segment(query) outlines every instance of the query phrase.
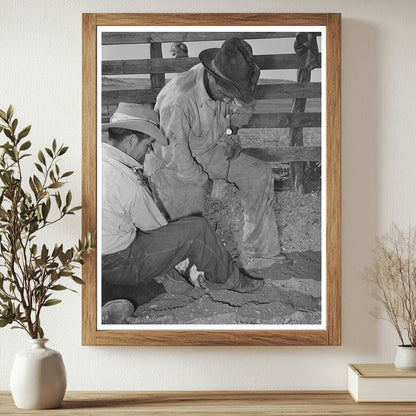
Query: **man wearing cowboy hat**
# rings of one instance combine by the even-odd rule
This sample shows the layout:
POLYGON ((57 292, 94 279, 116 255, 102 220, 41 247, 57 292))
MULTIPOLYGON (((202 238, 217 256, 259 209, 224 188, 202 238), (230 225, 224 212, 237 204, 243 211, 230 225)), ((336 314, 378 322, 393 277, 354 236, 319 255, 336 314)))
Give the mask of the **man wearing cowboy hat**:
POLYGON ((188 215, 201 213, 206 195, 220 198, 225 196, 229 187, 234 185, 238 190, 244 211, 243 248, 245 256, 259 259, 256 264, 260 267, 269 265, 282 259, 273 204, 274 193, 272 171, 268 164, 260 160, 241 153, 241 149, 233 134, 235 129, 248 123, 253 111, 255 90, 260 71, 254 61, 251 46, 243 40, 235 38, 224 41, 222 48, 213 48, 202 51, 199 56, 201 63, 174 78, 162 89, 157 98, 155 109, 159 114, 161 129, 169 142, 168 146, 163 147, 156 144, 153 151, 146 160, 145 170, 152 178, 158 191, 159 196, 169 216, 173 219, 188 215), (224 146, 218 142, 226 135, 232 146, 224 146))
POLYGON ((101 151, 102 203, 101 231, 102 235, 102 280, 107 289, 103 296, 103 323, 123 323, 143 299, 140 283, 152 282, 155 277, 168 273, 178 278, 173 269, 177 264, 187 259, 204 273, 208 289, 227 289, 240 292, 251 292, 261 288, 263 281, 250 278, 234 264, 231 257, 205 219, 198 217, 190 217, 168 223, 153 199, 143 167, 145 157, 154 142, 164 146, 168 143, 158 126, 158 117, 154 111, 136 104, 120 103, 109 123, 103 125, 103 131, 108 131, 108 138, 103 139, 101 151))

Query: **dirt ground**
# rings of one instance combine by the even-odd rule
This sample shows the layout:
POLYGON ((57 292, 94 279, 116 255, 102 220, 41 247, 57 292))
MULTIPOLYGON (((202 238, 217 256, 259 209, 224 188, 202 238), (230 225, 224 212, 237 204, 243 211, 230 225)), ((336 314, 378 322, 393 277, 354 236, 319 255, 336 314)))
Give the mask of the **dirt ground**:
POLYGON ((251 269, 253 276, 261 277, 266 281, 262 289, 250 294, 243 294, 227 290, 209 291, 198 288, 191 288, 185 293, 178 295, 163 293, 150 302, 139 307, 135 313, 135 317, 130 318, 130 323, 139 324, 305 324, 320 324, 321 312, 320 252, 316 252, 288 253, 288 263, 281 265, 275 265, 262 270, 251 269))
POLYGON ((320 191, 298 196, 290 191, 275 193, 275 207, 282 250, 287 256, 287 261, 283 264, 274 264, 262 269, 257 268, 254 259, 239 257, 243 220, 241 206, 237 194, 233 193, 226 199, 222 201, 207 200, 204 214, 236 261, 255 277, 264 279, 265 283, 262 289, 250 294, 243 294, 226 290, 212 291, 190 287, 181 294, 173 294, 163 293, 144 305, 139 306, 129 323, 134 324, 290 324, 319 324, 321 320, 321 203, 320 191))

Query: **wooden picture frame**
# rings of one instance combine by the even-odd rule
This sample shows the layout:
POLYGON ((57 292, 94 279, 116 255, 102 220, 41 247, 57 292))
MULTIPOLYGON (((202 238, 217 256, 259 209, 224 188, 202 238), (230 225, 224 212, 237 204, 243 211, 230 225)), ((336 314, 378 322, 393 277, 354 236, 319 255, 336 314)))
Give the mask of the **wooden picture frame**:
POLYGON ((322 96, 326 98, 326 114, 322 119, 326 124, 322 126, 326 133, 326 177, 321 178, 326 185, 326 228, 322 233, 326 242, 326 293, 322 303, 326 317, 325 327, 321 329, 291 329, 275 330, 271 329, 195 330, 191 328, 172 330, 99 330, 97 323, 97 257, 98 253, 88 258, 83 267, 83 278, 85 282, 82 293, 82 345, 185 345, 189 346, 208 345, 321 345, 341 345, 341 306, 340 283, 341 261, 341 171, 340 146, 341 124, 340 76, 341 56, 341 15, 334 13, 320 14, 83 14, 82 75, 82 129, 83 133, 82 162, 83 166, 82 197, 83 212, 82 223, 83 232, 97 229, 97 127, 99 120, 97 113, 97 28, 101 26, 230 26, 247 27, 290 26, 325 27, 326 57, 325 61, 326 91, 322 96))

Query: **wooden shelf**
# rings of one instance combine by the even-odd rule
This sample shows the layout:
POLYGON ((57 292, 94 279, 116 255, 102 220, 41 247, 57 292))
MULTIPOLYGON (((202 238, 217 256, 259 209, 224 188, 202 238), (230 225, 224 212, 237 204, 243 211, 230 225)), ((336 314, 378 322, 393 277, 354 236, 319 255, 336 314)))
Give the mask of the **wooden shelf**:
POLYGON ((0 392, 0 415, 37 415, 41 414, 49 416, 70 415, 76 416, 83 415, 109 415, 113 416, 142 415, 166 415, 173 416, 196 415, 206 416, 217 415, 260 415, 275 416, 312 415, 316 416, 335 415, 389 416, 416 415, 415 403, 356 403, 347 392, 331 391, 315 391, 277 392, 273 391, 205 392, 178 392, 67 392, 62 407, 58 409, 43 411, 17 409, 14 405, 11 395, 7 392, 0 392))

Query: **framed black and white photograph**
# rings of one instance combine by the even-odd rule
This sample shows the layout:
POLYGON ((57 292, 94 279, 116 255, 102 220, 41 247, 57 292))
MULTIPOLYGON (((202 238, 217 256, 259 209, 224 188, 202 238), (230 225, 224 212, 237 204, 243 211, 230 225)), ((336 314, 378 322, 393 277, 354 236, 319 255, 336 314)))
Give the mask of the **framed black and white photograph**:
POLYGON ((83 230, 97 229, 97 252, 83 266, 83 345, 340 345, 340 14, 83 14, 83 230))

